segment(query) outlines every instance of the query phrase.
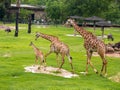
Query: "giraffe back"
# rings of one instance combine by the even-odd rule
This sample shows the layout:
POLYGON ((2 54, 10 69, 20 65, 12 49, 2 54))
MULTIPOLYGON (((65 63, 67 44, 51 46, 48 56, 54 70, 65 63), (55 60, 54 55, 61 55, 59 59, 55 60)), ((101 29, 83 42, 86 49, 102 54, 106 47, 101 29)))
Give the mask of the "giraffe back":
POLYGON ((57 53, 63 54, 67 55, 69 52, 69 47, 67 45, 60 41, 56 41, 52 43, 51 46, 54 52, 57 53))

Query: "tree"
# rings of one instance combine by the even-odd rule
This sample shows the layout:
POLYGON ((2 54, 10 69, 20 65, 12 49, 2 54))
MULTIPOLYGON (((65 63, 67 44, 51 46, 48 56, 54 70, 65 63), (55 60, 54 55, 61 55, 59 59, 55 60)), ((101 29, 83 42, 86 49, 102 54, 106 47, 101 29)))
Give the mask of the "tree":
POLYGON ((69 0, 69 2, 66 0, 67 8, 67 12, 68 10, 69 15, 73 15, 86 16, 86 17, 91 16, 96 16, 94 15, 98 16, 102 16, 102 13, 106 11, 107 9, 108 11, 108 4, 107 0, 69 0))
POLYGON ((0 20, 3 20, 3 18, 5 14, 5 8, 1 2, 0 5, 0 20))
POLYGON ((108 12, 106 12, 106 13, 105 16, 106 14, 106 19, 111 21, 117 24, 120 24, 120 1, 114 0, 116 1, 111 1, 111 3, 110 3, 108 12))
POLYGON ((57 23, 57 20, 60 19, 60 9, 59 5, 57 1, 53 1, 53 2, 50 1, 46 3, 48 4, 46 5, 47 9, 46 7, 47 16, 53 20, 51 21, 55 21, 53 22, 57 23))
POLYGON ((5 15, 8 16, 8 8, 10 7, 11 1, 12 0, 1 0, 0 3, 0 20, 4 20, 3 19, 5 15))
MULTIPOLYGON (((85 17, 96 16, 102 17, 108 20, 110 20, 116 23, 119 23, 120 21, 118 18, 119 18, 120 12, 120 0, 21 0, 22 2, 22 3, 34 5, 46 5, 47 9, 46 7, 47 16, 50 18, 55 22, 59 20, 61 22, 65 20, 68 16, 75 15, 81 16, 85 17)), ((11 0, 13 4, 16 0, 11 0)))

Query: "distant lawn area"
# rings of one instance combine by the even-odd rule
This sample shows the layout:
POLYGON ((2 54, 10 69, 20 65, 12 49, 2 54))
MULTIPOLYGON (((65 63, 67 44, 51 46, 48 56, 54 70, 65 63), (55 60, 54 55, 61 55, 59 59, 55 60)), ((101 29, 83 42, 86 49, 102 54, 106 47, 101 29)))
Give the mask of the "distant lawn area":
MULTIPOLYGON (((118 74, 119 72, 120 74, 120 58, 114 57, 107 57, 108 63, 107 67, 108 71, 108 75, 107 77, 103 77, 98 74, 98 76, 89 66, 89 71, 88 75, 83 75, 79 72, 81 72, 85 71, 86 63, 86 52, 83 46, 84 40, 83 42, 83 38, 79 37, 71 36, 67 36, 67 34, 73 34, 74 32, 72 26, 71 28, 67 28, 63 26, 45 26, 47 27, 40 25, 32 25, 32 30, 31 34, 27 34, 27 24, 19 24, 19 35, 18 37, 14 37, 14 30, 11 32, 7 34, 3 29, 0 29, 0 90, 120 90, 120 82, 115 82, 109 79, 108 78, 118 74), (31 41, 41 50, 45 53, 49 52, 50 46, 50 42, 42 38, 39 38, 36 42, 35 39, 35 33, 37 32, 41 32, 47 34, 58 36, 60 39, 62 41, 69 46, 70 50, 70 53, 73 58, 73 64, 75 72, 75 73, 79 75, 79 77, 69 78, 65 78, 57 76, 50 75, 37 73, 37 74, 29 72, 25 72, 24 67, 27 66, 33 65, 35 60, 35 55, 32 47, 30 46, 29 45, 31 41)), ((120 28, 114 28, 110 27, 112 28, 105 28, 105 35, 108 35, 110 32, 114 37, 114 41, 108 41, 107 39, 103 39, 105 43, 115 43, 120 41, 120 28)), ((92 61, 94 65, 97 69, 100 72, 102 65, 102 61, 100 57, 98 56, 92 56, 92 61)), ((53 53, 47 57, 47 65, 50 66, 57 67, 56 59, 56 55, 53 53)), ((101 28, 96 28, 96 31, 94 32, 93 28, 85 27, 86 30, 88 30, 98 36, 100 36, 102 32, 101 33, 101 28)), ((62 68, 71 71, 71 67, 70 66, 67 58, 65 58, 65 62, 62 68)), ((4 24, 7 26, 13 26, 16 24, 4 24)), ((119 78, 120 80, 120 75, 119 78)))

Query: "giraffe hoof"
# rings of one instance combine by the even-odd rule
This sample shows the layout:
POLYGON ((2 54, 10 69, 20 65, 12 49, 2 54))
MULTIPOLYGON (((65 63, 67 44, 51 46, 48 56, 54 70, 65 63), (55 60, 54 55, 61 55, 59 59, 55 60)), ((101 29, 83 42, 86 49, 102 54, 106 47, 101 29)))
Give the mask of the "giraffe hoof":
POLYGON ((98 74, 98 71, 95 73, 98 74))
POLYGON ((59 69, 57 69, 58 72, 62 72, 61 71, 60 67, 59 69))
POLYGON ((46 67, 44 67, 44 71, 46 71, 46 67))
POLYGON ((38 67, 38 70, 40 70, 40 67, 38 67))
POLYGON ((107 73, 103 75, 105 76, 103 77, 107 77, 107 73))
POLYGON ((101 73, 100 76, 103 76, 101 73))
POLYGON ((75 72, 73 71, 70 72, 73 74, 75 74, 75 72))
POLYGON ((100 74, 101 77, 107 77, 107 74, 103 75, 104 74, 100 74))

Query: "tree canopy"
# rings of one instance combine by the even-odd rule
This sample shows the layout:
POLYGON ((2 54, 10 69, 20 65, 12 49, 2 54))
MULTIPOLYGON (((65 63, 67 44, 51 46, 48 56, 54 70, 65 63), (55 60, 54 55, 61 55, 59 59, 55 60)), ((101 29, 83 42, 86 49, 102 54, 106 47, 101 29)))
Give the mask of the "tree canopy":
MULTIPOLYGON (((120 24, 120 0, 21 0, 21 3, 26 4, 37 5, 39 5, 37 6, 42 5, 46 6, 46 10, 45 11, 47 12, 47 16, 53 20, 53 21, 57 21, 58 20, 62 22, 63 21, 69 16, 74 15, 82 16, 83 17, 98 16, 106 19, 107 20, 112 21, 114 23, 120 24)), ((6 1, 11 1, 12 3, 16 3, 16 0, 1 0, 0 5, 0 12, 2 8, 3 13, 4 15, 4 9, 6 9, 2 6, 1 2, 6 1)))
POLYGON ((7 10, 10 6, 11 1, 9 0, 0 0, 0 20, 3 20, 3 18, 6 14, 7 16, 7 10))

